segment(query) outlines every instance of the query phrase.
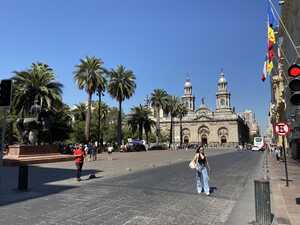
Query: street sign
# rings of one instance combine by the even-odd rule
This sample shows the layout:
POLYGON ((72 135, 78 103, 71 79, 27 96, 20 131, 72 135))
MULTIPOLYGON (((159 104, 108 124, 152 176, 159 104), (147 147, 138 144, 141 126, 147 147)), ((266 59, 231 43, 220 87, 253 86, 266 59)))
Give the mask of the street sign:
POLYGON ((296 77, 300 76, 300 66, 298 64, 294 64, 290 66, 288 70, 288 75, 292 77, 296 77))
POLYGON ((284 123, 277 123, 276 125, 275 123, 275 128, 274 130, 276 134, 280 136, 284 136, 288 135, 288 134, 290 131, 290 126, 289 128, 288 124, 284 123))

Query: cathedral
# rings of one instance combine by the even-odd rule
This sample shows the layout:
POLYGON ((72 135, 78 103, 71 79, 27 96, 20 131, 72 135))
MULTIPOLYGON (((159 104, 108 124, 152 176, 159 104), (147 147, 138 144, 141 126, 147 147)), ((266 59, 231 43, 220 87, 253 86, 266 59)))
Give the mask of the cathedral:
MULTIPOLYGON (((225 146, 230 147, 245 143, 249 141, 249 129, 243 118, 237 114, 231 104, 231 95, 228 89, 228 84, 222 71, 217 85, 216 100, 216 108, 214 112, 206 105, 202 97, 200 108, 196 108, 195 103, 195 97, 192 92, 193 88, 190 79, 186 79, 184 86, 184 94, 181 99, 188 109, 187 115, 182 119, 183 137, 183 142, 187 144, 188 143, 202 144, 211 147, 225 146)), ((160 121, 161 131, 165 133, 169 131, 170 127, 170 117, 161 112, 160 115, 160 121)), ((174 138, 173 143, 180 143, 180 126, 179 119, 175 117, 174 121, 173 138, 174 138)))

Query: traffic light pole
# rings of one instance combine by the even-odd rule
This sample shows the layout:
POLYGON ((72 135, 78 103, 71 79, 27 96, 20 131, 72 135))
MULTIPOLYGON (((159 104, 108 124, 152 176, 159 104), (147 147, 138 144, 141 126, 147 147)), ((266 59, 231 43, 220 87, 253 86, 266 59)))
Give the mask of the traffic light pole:
POLYGON ((286 185, 288 188, 289 184, 288 176, 287 161, 286 156, 285 141, 285 136, 282 136, 282 142, 284 157, 285 168, 286 180, 286 185))
POLYGON ((5 147, 4 142, 6 130, 6 124, 7 114, 7 110, 6 108, 2 108, 1 111, 3 111, 4 116, 2 124, 1 140, 0 160, 0 166, 4 165, 3 164, 3 156, 4 152, 3 154, 5 147))

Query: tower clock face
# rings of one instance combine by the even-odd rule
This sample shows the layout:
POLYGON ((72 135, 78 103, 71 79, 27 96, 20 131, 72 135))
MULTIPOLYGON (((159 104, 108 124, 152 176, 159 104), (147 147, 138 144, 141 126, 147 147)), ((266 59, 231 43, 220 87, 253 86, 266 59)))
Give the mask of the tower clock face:
POLYGON ((223 99, 222 98, 220 102, 223 107, 225 104, 225 100, 223 99))

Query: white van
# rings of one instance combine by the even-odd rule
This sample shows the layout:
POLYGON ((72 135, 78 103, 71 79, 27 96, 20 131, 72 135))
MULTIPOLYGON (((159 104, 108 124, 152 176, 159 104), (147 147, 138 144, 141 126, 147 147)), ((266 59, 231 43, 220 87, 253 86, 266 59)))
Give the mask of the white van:
POLYGON ((254 137, 254 143, 252 149, 252 151, 263 151, 264 149, 264 142, 263 137, 254 137))

